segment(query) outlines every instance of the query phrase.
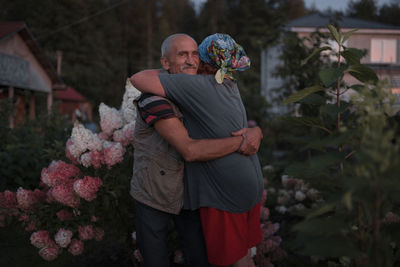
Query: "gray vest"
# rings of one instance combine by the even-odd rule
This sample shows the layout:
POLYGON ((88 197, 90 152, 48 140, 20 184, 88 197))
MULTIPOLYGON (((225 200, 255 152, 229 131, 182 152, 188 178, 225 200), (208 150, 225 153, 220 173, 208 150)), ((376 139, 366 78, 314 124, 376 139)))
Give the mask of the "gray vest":
MULTIPOLYGON (((137 108, 137 114, 134 134, 135 138, 133 176, 131 180, 131 188, 130 193, 133 198, 140 202, 158 210, 175 214, 179 213, 183 205, 183 193, 184 189, 183 182, 183 175, 184 163, 182 158, 178 152, 166 141, 159 135, 155 128, 147 125, 140 115, 137 108)), ((177 117, 181 120, 183 116, 179 110, 173 103, 166 99, 172 106, 177 117)))

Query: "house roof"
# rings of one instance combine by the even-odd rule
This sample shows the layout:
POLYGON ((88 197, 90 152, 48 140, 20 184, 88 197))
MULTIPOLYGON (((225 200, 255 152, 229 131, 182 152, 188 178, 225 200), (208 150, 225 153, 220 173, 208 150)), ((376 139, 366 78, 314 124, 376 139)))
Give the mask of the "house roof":
POLYGON ((18 33, 25 42, 31 51, 37 59, 44 69, 49 76, 54 86, 55 85, 59 85, 64 84, 62 80, 57 74, 53 66, 45 56, 24 22, 0 22, 0 41, 6 38, 8 38, 18 33))
POLYGON ((86 98, 70 86, 67 86, 65 90, 61 90, 55 91, 54 96, 56 99, 63 100, 71 101, 76 102, 86 102, 87 100, 86 98))
POLYGON ((319 13, 315 13, 307 16, 305 16, 291 21, 285 26, 290 27, 313 27, 311 28, 325 27, 327 24, 331 24, 335 22, 342 28, 349 28, 370 29, 377 29, 396 30, 400 30, 400 26, 396 26, 377 22, 359 19, 348 17, 344 17, 336 19, 332 16, 326 16, 319 13))

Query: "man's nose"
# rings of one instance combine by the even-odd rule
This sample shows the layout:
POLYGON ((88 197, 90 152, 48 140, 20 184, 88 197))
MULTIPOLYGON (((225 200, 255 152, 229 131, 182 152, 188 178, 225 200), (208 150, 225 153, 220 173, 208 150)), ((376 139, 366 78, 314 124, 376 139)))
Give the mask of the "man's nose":
POLYGON ((186 63, 190 65, 196 64, 195 63, 194 56, 190 54, 189 54, 187 58, 186 59, 186 63))

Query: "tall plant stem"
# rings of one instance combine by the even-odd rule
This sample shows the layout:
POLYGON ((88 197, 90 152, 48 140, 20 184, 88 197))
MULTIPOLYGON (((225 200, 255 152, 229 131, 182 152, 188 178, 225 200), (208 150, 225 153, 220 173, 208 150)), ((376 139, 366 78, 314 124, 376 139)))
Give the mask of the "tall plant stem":
MULTIPOLYGON (((341 96, 340 92, 341 82, 341 78, 338 78, 336 91, 337 105, 338 110, 337 115, 337 129, 339 130, 341 124, 340 107, 340 96, 341 96)), ((338 43, 339 50, 338 51, 338 60, 337 67, 340 68, 341 58, 341 45, 342 44, 338 43)), ((343 170, 343 162, 344 161, 340 162, 340 168, 342 172, 343 170)), ((342 146, 339 146, 338 149, 341 153, 342 150, 342 146)))

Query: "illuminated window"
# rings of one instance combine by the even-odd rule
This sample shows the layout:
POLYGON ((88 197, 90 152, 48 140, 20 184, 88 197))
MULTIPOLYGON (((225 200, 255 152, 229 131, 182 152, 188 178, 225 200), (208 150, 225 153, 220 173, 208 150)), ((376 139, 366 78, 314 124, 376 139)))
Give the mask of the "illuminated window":
POLYGON ((396 63, 397 61, 397 40, 393 39, 371 39, 371 62, 390 63, 396 63))

